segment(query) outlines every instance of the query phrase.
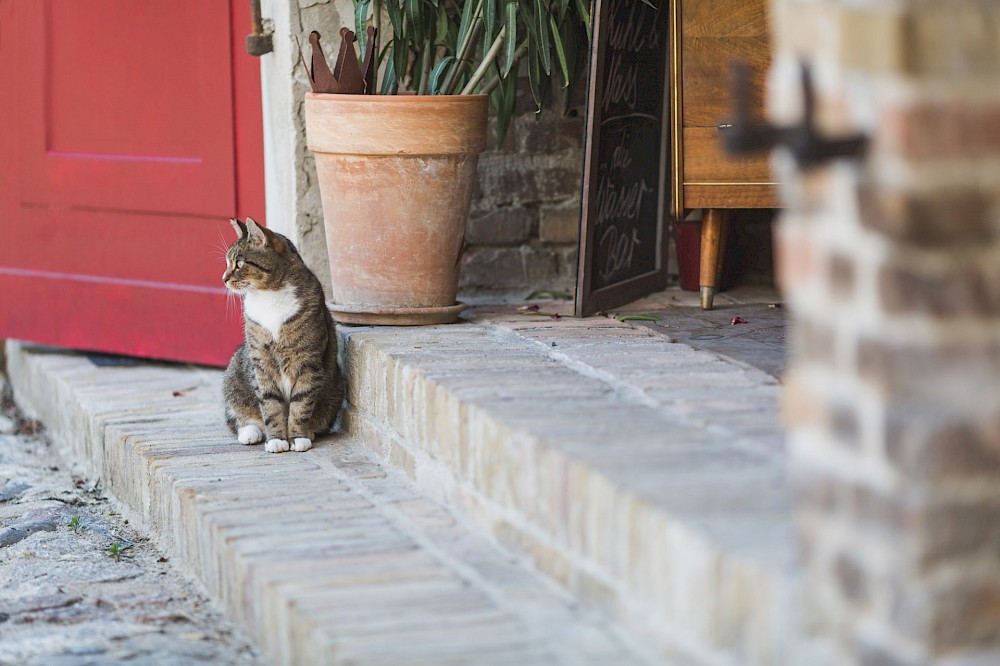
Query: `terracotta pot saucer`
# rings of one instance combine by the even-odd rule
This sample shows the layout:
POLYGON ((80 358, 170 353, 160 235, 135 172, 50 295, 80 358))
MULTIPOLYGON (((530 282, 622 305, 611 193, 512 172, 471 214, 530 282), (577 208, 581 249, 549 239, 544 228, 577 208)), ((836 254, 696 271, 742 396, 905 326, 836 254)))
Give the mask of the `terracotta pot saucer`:
POLYGON ((460 302, 450 306, 424 307, 383 307, 368 305, 339 304, 328 301, 327 305, 335 321, 342 324, 410 326, 418 325, 446 324, 455 322, 466 305, 460 302))

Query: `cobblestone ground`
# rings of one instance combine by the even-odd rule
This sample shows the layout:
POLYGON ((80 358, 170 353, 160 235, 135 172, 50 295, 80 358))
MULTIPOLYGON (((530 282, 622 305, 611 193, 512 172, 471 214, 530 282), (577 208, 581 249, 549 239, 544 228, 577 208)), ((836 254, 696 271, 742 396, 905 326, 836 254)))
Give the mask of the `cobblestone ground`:
POLYGON ((233 625, 214 608, 194 581, 174 569, 167 556, 116 512, 99 487, 72 473, 60 458, 38 424, 25 420, 12 403, 5 379, 0 374, 0 608, 0 666, 102 666, 116 664, 188 665, 197 663, 259 665, 266 663, 233 625))

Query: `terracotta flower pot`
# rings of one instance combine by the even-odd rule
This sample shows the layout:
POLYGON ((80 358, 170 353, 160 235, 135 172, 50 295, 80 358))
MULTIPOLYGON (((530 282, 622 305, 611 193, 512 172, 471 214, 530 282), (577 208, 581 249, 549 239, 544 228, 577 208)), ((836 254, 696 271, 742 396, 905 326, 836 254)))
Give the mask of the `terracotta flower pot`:
POLYGON ((346 95, 306 93, 305 114, 308 147, 314 153, 323 207, 332 283, 330 310, 337 321, 348 323, 409 325, 453 322, 464 306, 455 302, 464 233, 475 182, 478 154, 485 148, 488 96, 346 95))

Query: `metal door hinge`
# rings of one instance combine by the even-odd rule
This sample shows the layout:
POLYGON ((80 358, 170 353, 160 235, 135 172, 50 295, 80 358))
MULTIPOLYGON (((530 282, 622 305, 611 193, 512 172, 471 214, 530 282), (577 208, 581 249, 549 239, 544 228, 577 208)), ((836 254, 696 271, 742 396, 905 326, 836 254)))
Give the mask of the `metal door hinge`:
POLYGON ((253 56, 262 56, 273 51, 272 33, 264 31, 261 14, 260 0, 250 0, 252 27, 252 33, 246 37, 246 47, 247 53, 253 56))
POLYGON ((820 134, 815 125, 815 97, 811 72, 804 62, 801 67, 801 80, 803 100, 803 116, 800 124, 783 127, 779 127, 752 118, 751 111, 750 68, 746 64, 738 63, 733 66, 733 79, 731 88, 734 116, 731 126, 723 133, 725 149, 733 155, 745 155, 767 151, 780 145, 785 147, 791 152, 800 168, 808 168, 822 165, 831 160, 839 158, 860 158, 866 153, 870 137, 860 133, 830 139, 820 134))

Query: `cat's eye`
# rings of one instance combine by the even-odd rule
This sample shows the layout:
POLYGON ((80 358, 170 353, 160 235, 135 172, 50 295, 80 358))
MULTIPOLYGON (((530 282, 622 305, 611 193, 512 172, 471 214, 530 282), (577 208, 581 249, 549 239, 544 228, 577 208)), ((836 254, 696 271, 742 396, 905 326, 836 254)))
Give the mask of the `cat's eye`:
POLYGON ((241 269, 243 268, 245 264, 244 260, 238 260, 236 263, 236 267, 239 269, 241 269))

